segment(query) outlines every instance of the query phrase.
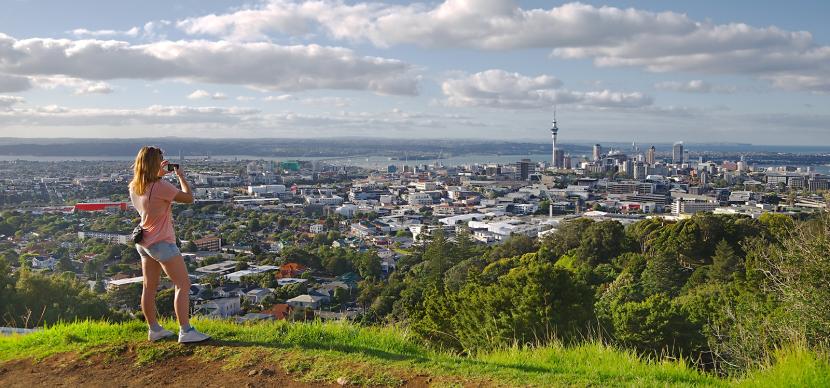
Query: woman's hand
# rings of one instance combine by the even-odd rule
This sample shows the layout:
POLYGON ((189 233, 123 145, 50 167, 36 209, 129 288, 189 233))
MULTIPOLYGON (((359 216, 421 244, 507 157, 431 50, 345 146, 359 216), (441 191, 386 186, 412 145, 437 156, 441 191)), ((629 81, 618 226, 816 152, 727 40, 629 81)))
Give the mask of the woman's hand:
POLYGON ((161 164, 160 168, 158 172, 158 176, 161 177, 165 176, 169 171, 167 170, 167 166, 169 163, 169 161, 165 160, 164 159, 161 163, 161 164))
POLYGON ((180 164, 174 171, 178 178, 185 179, 185 173, 182 168, 180 164))

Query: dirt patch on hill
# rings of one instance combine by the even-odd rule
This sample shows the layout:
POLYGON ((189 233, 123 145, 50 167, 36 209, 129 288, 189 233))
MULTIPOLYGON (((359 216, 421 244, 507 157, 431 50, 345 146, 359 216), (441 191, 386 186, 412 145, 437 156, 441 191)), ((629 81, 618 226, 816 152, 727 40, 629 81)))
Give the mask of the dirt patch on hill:
POLYGON ((136 387, 159 386, 196 387, 333 387, 361 385, 419 387, 454 385, 477 387, 490 384, 472 384, 456 378, 434 380, 428 376, 416 374, 394 375, 391 380, 362 380, 348 377, 323 379, 311 378, 296 367, 304 362, 292 361, 290 353, 286 353, 287 363, 276 360, 270 355, 253 352, 239 353, 238 350, 208 345, 183 347, 177 344, 161 345, 151 344, 123 345, 97 348, 81 353, 69 353, 54 355, 41 360, 16 360, 0 363, 0 385, 7 387, 73 386, 96 387, 136 387))

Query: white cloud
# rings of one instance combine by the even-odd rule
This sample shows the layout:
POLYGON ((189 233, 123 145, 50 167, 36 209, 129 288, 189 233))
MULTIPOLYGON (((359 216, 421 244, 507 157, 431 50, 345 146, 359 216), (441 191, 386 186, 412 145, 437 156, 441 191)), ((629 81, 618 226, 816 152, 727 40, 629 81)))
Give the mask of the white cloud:
POLYGON ((566 58, 591 58, 597 66, 638 66, 654 72, 683 71, 702 73, 747 74, 771 81, 775 86, 788 89, 830 91, 830 47, 816 44, 811 34, 804 31, 787 31, 774 26, 759 28, 740 23, 719 24, 691 19, 685 14, 570 3, 546 9, 524 9, 511 0, 448 0, 438 4, 419 3, 404 5, 364 2, 350 4, 333 0, 310 1, 272 0, 252 7, 223 14, 190 18, 178 21, 177 26, 188 34, 218 36, 234 40, 262 39, 274 34, 303 35, 322 33, 336 39, 371 43, 379 47, 409 44, 433 48, 457 47, 490 50, 508 50, 532 48, 549 48, 555 56, 566 58))
POLYGON ((284 95, 272 96, 267 96, 262 99, 262 100, 267 102, 284 101, 291 101, 296 100, 298 99, 294 96, 289 94, 282 94, 284 95))
POLYGON ((138 36, 141 30, 137 27, 133 27, 127 30, 90 30, 82 28, 72 30, 67 32, 72 35, 79 38, 83 37, 104 38, 119 37, 123 36, 130 37, 134 37, 138 36))
POLYGON ((316 89, 339 89, 366 90, 381 94, 416 95, 418 78, 411 66, 398 60, 374 57, 362 57, 345 48, 310 45, 283 46, 270 43, 247 43, 196 41, 163 41, 139 45, 121 41, 79 40, 36 38, 18 40, 0 33, 0 72, 17 75, 63 76, 88 80, 141 79, 147 80, 174 79, 197 82, 245 85, 261 89, 290 91, 316 89))
POLYGON ((338 97, 313 97, 301 98, 287 94, 286 95, 270 96, 266 96, 261 100, 268 102, 287 102, 285 101, 297 102, 306 105, 325 107, 346 107, 351 105, 352 100, 348 98, 338 97))
POLYGON ((229 98, 225 93, 217 92, 212 94, 205 90, 200 89, 193 92, 186 97, 189 99, 204 99, 221 100, 225 100, 229 98))
POLYGON ((653 86, 659 90, 692 93, 733 93, 737 91, 737 88, 733 86, 716 85, 700 80, 691 80, 686 82, 674 81, 666 81, 657 83, 653 86))
POLYGON ((84 94, 109 94, 113 92, 113 88, 108 84, 104 82, 95 82, 87 86, 81 87, 74 92, 79 95, 84 94))
POLYGON ((0 95, 0 108, 5 108, 10 107, 13 105, 19 104, 25 102, 25 101, 26 100, 21 97, 17 96, 5 95, 0 95))
POLYGON ((450 106, 463 107, 484 107, 518 109, 540 109, 551 108, 557 104, 576 104, 600 107, 633 108, 645 106, 652 104, 652 98, 638 92, 613 92, 608 90, 583 92, 560 89, 562 82, 548 75, 530 77, 497 69, 492 69, 486 71, 447 80, 442 83, 442 91, 447 98, 446 104, 450 106))
POLYGON ((3 74, 0 74, 0 93, 9 92, 18 92, 27 90, 32 87, 31 81, 27 77, 23 77, 3 74))
POLYGON ((97 94, 108 94, 114 91, 113 87, 108 83, 101 81, 90 81, 79 78, 69 77, 62 75, 51 75, 49 76, 36 76, 30 77, 32 83, 39 88, 49 89, 64 88, 72 89, 74 95, 97 94))
POLYGON ((227 137, 228 131, 234 131, 234 136, 272 136, 276 133, 295 134, 300 130, 306 136, 330 136, 333 130, 346 129, 350 135, 381 136, 384 131, 411 131, 412 127, 426 131, 457 126, 486 127, 485 123, 478 122, 467 116, 438 114, 419 112, 406 112, 399 110, 372 112, 338 111, 318 114, 300 113, 290 111, 276 112, 263 112, 257 109, 241 107, 213 107, 167 106, 156 105, 141 109, 93 108, 75 108, 53 105, 41 106, 0 109, 0 125, 17 131, 35 127, 44 129, 41 133, 59 133, 65 136, 78 137, 80 132, 74 133, 75 129, 86 131, 92 127, 109 128, 112 137, 134 137, 133 127, 140 127, 145 134, 174 134, 180 131, 197 132, 201 135, 227 137))
POLYGON ((210 123, 228 125, 237 125, 256 116, 260 113, 257 109, 237 107, 208 107, 166 106, 156 105, 141 109, 76 108, 70 108, 54 105, 25 108, 16 108, 0 112, 0 124, 9 125, 48 126, 71 126, 100 125, 117 127, 131 125, 174 125, 203 124, 210 123))

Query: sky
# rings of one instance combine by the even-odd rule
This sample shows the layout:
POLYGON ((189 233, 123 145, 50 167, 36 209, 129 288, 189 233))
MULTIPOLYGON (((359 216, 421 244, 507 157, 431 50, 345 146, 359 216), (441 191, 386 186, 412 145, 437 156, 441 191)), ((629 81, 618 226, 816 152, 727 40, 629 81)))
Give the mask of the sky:
POLYGON ((824 19, 830 12, 830 1, 657 1, 573 2, 481 0, 453 0, 430 2, 393 2, 268 0, 244 2, 208 0, 162 1, 58 1, 4 0, 0 21, 0 137, 138 138, 171 136, 189 138, 339 137, 442 138, 547 142, 555 108, 561 142, 731 142, 779 145, 813 145, 830 143, 830 28, 824 19))

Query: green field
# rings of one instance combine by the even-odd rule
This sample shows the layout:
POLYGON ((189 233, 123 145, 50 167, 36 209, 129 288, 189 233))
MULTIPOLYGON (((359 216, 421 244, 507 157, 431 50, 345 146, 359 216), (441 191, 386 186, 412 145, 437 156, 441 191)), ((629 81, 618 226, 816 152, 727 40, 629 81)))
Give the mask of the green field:
MULTIPOLYGON (((410 375, 428 376, 437 385, 458 385, 460 381, 486 385, 525 386, 830 386, 830 364, 827 359, 797 347, 780 351, 775 364, 741 378, 725 379, 703 373, 678 361, 651 361, 627 352, 596 343, 573 346, 553 346, 526 349, 512 348, 471 356, 462 356, 430 349, 422 345, 404 330, 394 327, 363 327, 346 323, 290 323, 283 321, 244 325, 223 321, 196 320, 194 325, 215 338, 205 345, 183 346, 174 342, 146 343, 146 325, 137 321, 124 323, 88 322, 55 325, 44 330, 23 336, 0 337, 0 362, 26 358, 38 360, 60 353, 75 353, 79 357, 131 347, 136 351, 135 367, 150 365, 174 356, 183 355, 205 360, 223 360, 230 369, 247 357, 267 358, 298 381, 315 382, 334 382, 343 377, 358 385, 398 386, 410 375)), ((168 320, 164 325, 172 330, 176 325, 168 320)))

